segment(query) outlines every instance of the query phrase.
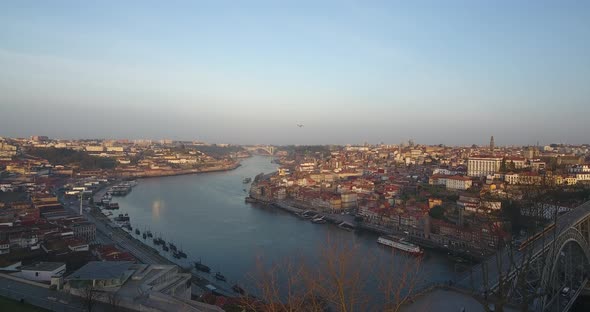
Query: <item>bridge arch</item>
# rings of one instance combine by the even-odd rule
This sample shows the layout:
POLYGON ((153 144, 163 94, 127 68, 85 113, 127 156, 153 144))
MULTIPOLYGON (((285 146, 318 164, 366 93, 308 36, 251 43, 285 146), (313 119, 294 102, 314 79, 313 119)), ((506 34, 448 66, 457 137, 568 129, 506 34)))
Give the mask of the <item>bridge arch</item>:
POLYGON ((575 257, 577 264, 575 268, 568 267, 567 270, 574 270, 568 274, 569 278, 578 278, 580 281, 587 277, 582 275, 587 272, 587 270, 590 265, 590 250, 589 245, 583 234, 574 227, 570 227, 556 238, 551 248, 547 252, 547 256, 550 261, 547 261, 543 270, 542 283, 543 287, 552 292, 544 296, 543 303, 545 309, 549 308, 554 302, 556 298, 558 302, 561 300, 560 295, 563 287, 569 286, 565 281, 562 266, 572 266, 571 258, 575 257), (582 260, 582 263, 577 262, 582 260))

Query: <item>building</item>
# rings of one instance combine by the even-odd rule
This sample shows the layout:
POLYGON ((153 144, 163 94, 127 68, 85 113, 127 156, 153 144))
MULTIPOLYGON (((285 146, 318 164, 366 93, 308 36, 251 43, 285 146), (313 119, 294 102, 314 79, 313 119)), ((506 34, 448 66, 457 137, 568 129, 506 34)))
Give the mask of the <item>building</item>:
POLYGON ((457 176, 434 175, 429 178, 429 184, 434 185, 444 185, 447 189, 458 190, 466 190, 471 187, 473 182, 470 178, 463 176, 455 175, 457 176))
POLYGON ((110 302, 112 298, 116 297, 119 307, 142 311, 176 311, 199 312, 222 312, 221 308, 191 300, 191 273, 179 273, 179 267, 175 265, 151 264, 136 264, 126 261, 92 261, 70 275, 66 279, 67 284, 64 289, 74 295, 83 296, 91 289, 96 292, 95 299, 99 301, 110 302))
POLYGON ((53 277, 62 277, 66 270, 66 264, 61 262, 40 262, 35 264, 21 267, 20 272, 15 275, 29 280, 41 282, 51 282, 53 277))
POLYGON ((500 169, 502 162, 502 158, 496 157, 468 157, 468 167, 467 172, 468 176, 475 177, 483 177, 497 173, 500 169))
POLYGON ((94 241, 96 237, 96 225, 90 222, 81 222, 79 223, 73 224, 71 227, 74 233, 74 237, 82 239, 86 241, 94 241))

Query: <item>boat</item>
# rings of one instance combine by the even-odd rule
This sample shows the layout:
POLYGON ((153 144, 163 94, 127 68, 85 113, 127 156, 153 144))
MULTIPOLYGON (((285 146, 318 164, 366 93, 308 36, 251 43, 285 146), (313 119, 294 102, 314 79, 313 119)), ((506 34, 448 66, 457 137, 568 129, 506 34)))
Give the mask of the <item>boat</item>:
POLYGON ((162 248, 163 250, 167 252, 169 251, 169 247, 164 244, 163 243, 162 248))
POLYGON ((150 239, 151 238, 153 237, 153 233, 152 235, 151 231, 148 230, 147 233, 147 235, 150 239))
POLYGON ((200 259, 199 262, 195 262, 194 264, 196 269, 199 271, 207 273, 210 273, 210 268, 207 266, 201 263, 200 259))
POLYGON ((144 231, 143 236, 144 241, 147 237, 146 233, 144 231))
POLYGON ((140 233, 139 228, 138 230, 136 227, 135 232, 136 235, 140 235, 140 233))
POLYGON ((397 237, 395 236, 389 235, 387 236, 380 236, 377 241, 378 243, 400 250, 410 253, 410 254, 421 255, 425 252, 418 246, 409 242, 404 238, 397 237))
POLYGON ((172 243, 170 241, 169 245, 170 249, 174 251, 177 251, 177 247, 172 243))
POLYGON ((226 279, 224 275, 223 275, 219 272, 217 272, 214 277, 215 277, 215 279, 222 281, 226 281, 226 279))
POLYGON ((312 223, 317 224, 325 224, 327 221, 323 218, 325 217, 321 216, 316 218, 315 218, 311 220, 312 223))
POLYGON ((118 210, 119 208, 119 204, 115 202, 112 202, 108 203, 104 208, 104 209, 111 210, 118 210))
POLYGON ((116 218, 115 216, 114 221, 118 222, 119 223, 125 223, 123 224, 129 223, 130 219, 130 218, 127 213, 125 214, 119 214, 116 218))
POLYGON ((343 222, 339 224, 338 227, 347 231, 353 231, 354 229, 354 227, 353 226, 346 222, 343 222))
POLYGON ((248 177, 244 179, 243 182, 245 184, 247 184, 251 182, 253 180, 249 177, 248 177))
POLYGON ((187 258, 186 252, 185 254, 182 250, 179 250, 177 253, 180 259, 181 258, 187 258))
POLYGON ((237 293, 241 295, 244 295, 245 294, 245 290, 243 288, 236 284, 235 283, 232 287, 232 290, 237 293))
POLYGON ((313 219, 317 218, 318 214, 312 211, 308 210, 309 211, 303 211, 305 212, 301 213, 301 217, 303 217, 305 219, 313 219))

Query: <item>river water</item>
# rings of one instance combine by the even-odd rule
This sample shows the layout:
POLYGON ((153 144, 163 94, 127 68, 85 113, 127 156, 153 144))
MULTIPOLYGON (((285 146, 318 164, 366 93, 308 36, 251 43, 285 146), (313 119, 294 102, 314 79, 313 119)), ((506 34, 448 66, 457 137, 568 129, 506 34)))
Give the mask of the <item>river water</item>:
MULTIPOLYGON (((211 267, 213 272, 220 271, 227 277, 229 286, 236 282, 248 284, 251 275, 257 272, 257 264, 285 263, 286 259, 302 259, 311 264, 325 261, 325 257, 319 256, 328 244, 348 244, 356 246, 354 254, 358 257, 376 259, 382 265, 394 267, 404 256, 376 243, 377 235, 370 233, 347 232, 331 224, 317 225, 275 208, 246 204, 244 200, 249 185, 241 183, 245 177, 253 177, 257 174, 273 172, 276 168, 269 157, 257 156, 243 160, 239 168, 231 171, 142 179, 129 195, 113 198, 121 207, 120 213, 129 213, 133 227, 142 230, 149 229, 156 234, 160 234, 167 242, 173 242, 188 254, 188 260, 171 259, 184 266, 189 266, 193 260, 199 260, 211 267)), ((454 263, 443 254, 428 249, 420 264, 420 284, 432 282, 445 282, 454 276, 454 263)), ((368 272, 375 263, 363 262, 358 269, 368 272)), ((152 245, 149 238, 146 243, 152 245)))

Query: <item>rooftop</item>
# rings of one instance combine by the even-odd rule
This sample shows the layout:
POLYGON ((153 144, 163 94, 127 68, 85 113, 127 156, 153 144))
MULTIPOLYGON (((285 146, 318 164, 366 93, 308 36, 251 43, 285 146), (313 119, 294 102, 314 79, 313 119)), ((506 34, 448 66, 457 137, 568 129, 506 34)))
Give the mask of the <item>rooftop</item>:
POLYGON ((133 262, 125 261, 91 261, 67 277, 67 280, 87 280, 110 279, 115 279, 119 278, 123 275, 133 270, 132 268, 134 264, 133 262))
POLYGON ((38 271, 53 271, 62 267, 66 265, 65 263, 61 262, 41 262, 31 265, 23 266, 20 268, 21 270, 38 271))

